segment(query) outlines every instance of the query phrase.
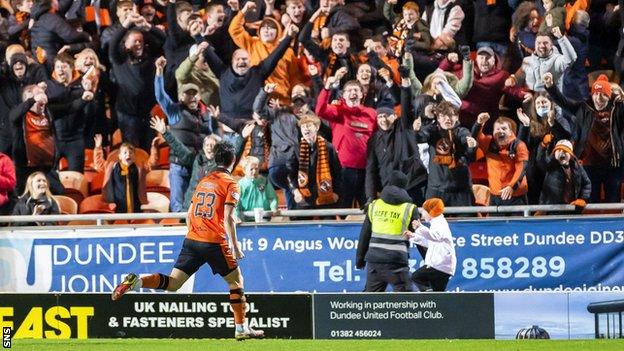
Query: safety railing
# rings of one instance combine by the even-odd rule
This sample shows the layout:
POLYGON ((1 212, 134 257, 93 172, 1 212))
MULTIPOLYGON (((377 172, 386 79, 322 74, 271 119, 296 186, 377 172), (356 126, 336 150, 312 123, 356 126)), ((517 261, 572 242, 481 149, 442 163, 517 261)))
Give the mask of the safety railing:
MULTIPOLYGON (((186 211, 177 213, 135 213, 101 214, 52 215, 4 216, 0 216, 0 223, 49 222, 57 222, 64 223, 72 221, 86 221, 93 222, 97 225, 107 225, 109 221, 157 220, 166 219, 183 219, 187 216, 186 211)), ((450 215, 465 216, 469 217, 478 214, 503 214, 517 216, 528 217, 537 212, 546 213, 554 215, 560 214, 571 215, 576 208, 572 205, 527 205, 525 206, 481 206, 449 207, 445 208, 445 213, 450 215)), ((314 210, 282 210, 278 212, 262 211, 247 211, 243 213, 246 217, 253 218, 257 222, 261 222, 270 217, 279 216, 291 218, 315 218, 320 217, 327 219, 337 216, 362 215, 363 211, 359 209, 318 209, 314 210)), ((615 211, 624 212, 624 203, 610 203, 608 204, 588 204, 585 211, 615 211)))

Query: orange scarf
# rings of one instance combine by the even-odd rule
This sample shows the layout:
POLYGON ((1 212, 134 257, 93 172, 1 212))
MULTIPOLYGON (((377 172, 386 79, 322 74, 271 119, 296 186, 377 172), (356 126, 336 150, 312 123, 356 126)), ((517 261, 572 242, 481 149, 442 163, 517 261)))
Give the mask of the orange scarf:
POLYGON ((323 39, 320 35, 321 29, 326 26, 325 25, 327 20, 327 16, 325 15, 320 15, 313 23, 313 31, 315 30, 319 32, 319 39, 318 37, 319 46, 323 49, 328 49, 331 44, 331 39, 330 37, 323 39))
MULTIPOLYGON (((334 67, 339 56, 332 51, 331 51, 328 56, 328 63, 326 68, 324 72, 323 78, 324 80, 333 75, 334 71, 334 67)), ((356 61, 355 60, 353 56, 347 53, 348 57, 347 56, 348 59, 351 63, 353 68, 357 67, 356 61)), ((351 67, 346 67, 349 68, 351 67)))
MULTIPOLYGON (((30 46, 30 33, 28 28, 26 28, 21 31, 19 38, 20 38, 20 42, 23 43, 24 46, 27 50, 30 46)), ((15 18, 17 23, 20 24, 30 19, 30 13, 25 12, 21 11, 19 11, 15 13, 15 18)))
POLYGON ((133 203, 132 188, 130 185, 130 177, 129 166, 127 166, 120 162, 119 164, 120 168, 120 175, 124 177, 125 177, 126 200, 127 212, 128 213, 132 213, 134 212, 133 203))
MULTIPOLYGON (((409 36, 411 30, 406 24, 404 19, 400 19, 394 26, 392 36, 388 36, 388 42, 391 49, 392 54, 396 57, 401 57, 405 44, 405 42, 409 36)), ((413 23, 413 28, 415 29, 417 23, 413 23)))
MULTIPOLYGON (((76 71, 78 70, 73 69, 72 72, 72 77, 70 81, 70 82, 67 83, 67 86, 79 79, 81 78, 80 72, 76 71)), ((59 82, 58 80, 58 76, 57 76, 55 71, 53 71, 51 75, 52 79, 53 79, 57 82, 59 82)))
MULTIPOLYGON (((336 202, 333 195, 332 179, 327 151, 327 146, 324 138, 317 136, 316 142, 318 149, 318 159, 316 165, 316 174, 317 192, 316 205, 324 205, 331 204, 336 202)), ((310 146, 304 138, 300 139, 300 153, 298 177, 298 182, 299 190, 303 197, 310 197, 311 193, 308 187, 308 175, 310 163, 310 146)))
POLYGON ((434 163, 442 165, 446 165, 450 168, 454 168, 457 166, 455 158, 455 145, 453 139, 452 130, 448 130, 448 136, 444 137, 444 136, 437 141, 435 149, 435 155, 433 158, 434 163))

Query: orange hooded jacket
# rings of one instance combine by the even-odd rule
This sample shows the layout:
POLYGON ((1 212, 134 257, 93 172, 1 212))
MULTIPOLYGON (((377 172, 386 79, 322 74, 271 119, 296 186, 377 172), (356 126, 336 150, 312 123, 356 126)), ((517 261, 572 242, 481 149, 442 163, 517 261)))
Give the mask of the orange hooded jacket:
MULTIPOLYGON (((237 46, 249 52, 251 65, 257 65, 263 60, 267 58, 274 49, 278 46, 283 34, 281 24, 276 20, 270 17, 265 17, 265 20, 273 21, 278 29, 276 37, 271 43, 265 43, 257 36, 251 36, 245 29, 245 18, 243 12, 239 11, 232 20, 229 27, 229 33, 237 46)), ((301 81, 300 75, 297 66, 295 53, 290 47, 284 55, 267 81, 268 82, 277 84, 275 94, 286 103, 290 100, 290 91, 292 87, 301 81)))

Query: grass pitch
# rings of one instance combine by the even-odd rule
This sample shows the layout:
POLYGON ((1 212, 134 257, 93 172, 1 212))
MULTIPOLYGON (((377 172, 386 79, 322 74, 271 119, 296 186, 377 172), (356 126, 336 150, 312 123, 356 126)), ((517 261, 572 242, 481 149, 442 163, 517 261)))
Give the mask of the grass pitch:
POLYGON ((103 339, 77 340, 23 340, 13 340, 12 350, 47 351, 66 351, 71 350, 100 351, 159 351, 163 350, 202 351, 212 350, 263 351, 293 350, 298 351, 350 350, 365 351, 373 350, 386 351, 390 350, 429 351, 484 351, 488 350, 505 351, 587 351, 591 350, 608 351, 624 351, 624 340, 512 340, 508 341, 500 340, 283 340, 273 339, 240 341, 221 339, 103 339))

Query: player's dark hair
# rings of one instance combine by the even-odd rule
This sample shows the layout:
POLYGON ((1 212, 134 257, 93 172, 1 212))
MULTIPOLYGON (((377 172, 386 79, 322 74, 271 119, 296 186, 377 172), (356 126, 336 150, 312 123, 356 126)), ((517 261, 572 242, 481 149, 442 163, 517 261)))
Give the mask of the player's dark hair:
POLYGON ((213 151, 214 153, 214 160, 217 166, 224 167, 229 167, 234 161, 236 157, 235 149, 233 145, 226 141, 222 140, 215 144, 213 151))

